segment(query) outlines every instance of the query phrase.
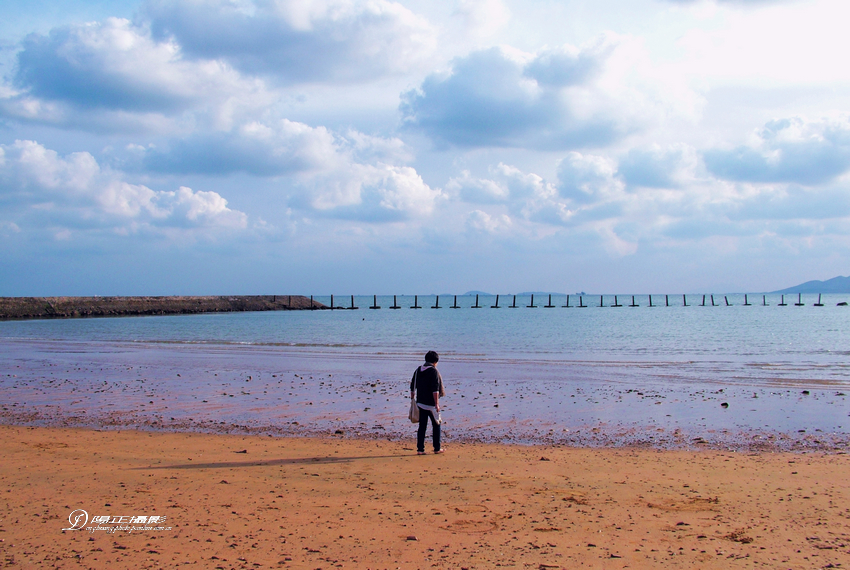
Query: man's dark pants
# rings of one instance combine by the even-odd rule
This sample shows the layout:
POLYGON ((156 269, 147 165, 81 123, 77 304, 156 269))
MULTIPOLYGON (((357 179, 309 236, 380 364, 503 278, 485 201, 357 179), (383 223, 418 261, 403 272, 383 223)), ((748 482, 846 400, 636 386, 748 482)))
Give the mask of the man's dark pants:
POLYGON ((424 444, 428 421, 429 417, 432 425, 434 452, 439 451, 441 448, 440 435, 441 437, 440 426, 437 422, 433 412, 420 408, 419 423, 417 438, 417 450, 420 452, 424 452, 424 444))

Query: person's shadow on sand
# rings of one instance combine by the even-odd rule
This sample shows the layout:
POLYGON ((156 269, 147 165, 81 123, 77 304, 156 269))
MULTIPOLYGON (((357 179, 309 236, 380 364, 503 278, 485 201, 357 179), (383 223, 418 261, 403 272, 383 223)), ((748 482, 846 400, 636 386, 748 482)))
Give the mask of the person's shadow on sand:
POLYGON ((324 464, 347 463, 360 460, 388 459, 417 457, 415 455, 405 454, 396 454, 392 455, 380 455, 337 457, 324 457, 277 459, 258 461, 236 461, 201 463, 190 463, 136 467, 129 470, 154 470, 177 469, 204 469, 272 466, 302 464, 324 464))

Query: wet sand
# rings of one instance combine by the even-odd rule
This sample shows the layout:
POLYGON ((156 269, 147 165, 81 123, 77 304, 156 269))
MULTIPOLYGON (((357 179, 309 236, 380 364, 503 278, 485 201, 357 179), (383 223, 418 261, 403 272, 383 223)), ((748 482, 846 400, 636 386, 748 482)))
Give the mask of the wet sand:
POLYGON ((469 444, 452 444, 445 455, 415 456, 411 443, 342 438, 298 438, 13 427, 0 427, 2 500, 0 504, 0 552, 9 567, 106 568, 158 568, 188 565, 205 568, 573 568, 583 566, 602 568, 836 568, 850 565, 850 459, 844 454, 735 453, 469 444), (84 509, 89 517, 166 517, 157 523, 171 530, 143 531, 70 530, 69 516, 74 509, 84 509))
MULTIPOLYGON (((352 355, 306 348, 228 345, 0 340, 0 392, 0 424, 305 436, 345 435, 384 440, 406 440, 414 430, 406 420, 409 377, 419 355, 352 355)), ((448 442, 490 442, 601 447, 647 447, 657 449, 705 449, 749 451, 844 451, 850 446, 846 384, 816 379, 802 381, 772 377, 743 379, 724 372, 714 363, 559 362, 479 359, 468 357, 447 357, 440 364, 449 394, 442 401, 445 436, 448 442)))

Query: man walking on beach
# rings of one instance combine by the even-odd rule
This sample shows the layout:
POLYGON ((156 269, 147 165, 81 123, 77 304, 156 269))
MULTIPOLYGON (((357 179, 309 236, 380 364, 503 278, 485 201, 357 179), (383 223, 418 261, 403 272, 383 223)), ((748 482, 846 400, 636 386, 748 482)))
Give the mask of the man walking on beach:
POLYGON ((443 453, 445 449, 441 447, 440 419, 440 409, 439 398, 445 395, 441 376, 436 367, 439 357, 435 351, 429 351, 425 356, 425 364, 416 368, 410 384, 411 398, 416 398, 417 406, 420 410, 417 438, 417 451, 419 455, 425 455, 424 443, 428 420, 430 417, 432 428, 434 453, 443 453))

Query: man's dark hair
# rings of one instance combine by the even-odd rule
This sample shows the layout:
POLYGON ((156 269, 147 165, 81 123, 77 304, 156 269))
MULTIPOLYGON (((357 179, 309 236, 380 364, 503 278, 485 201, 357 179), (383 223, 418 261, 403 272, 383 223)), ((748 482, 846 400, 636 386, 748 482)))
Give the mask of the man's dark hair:
POLYGON ((432 363, 436 364, 439 360, 439 355, 434 351, 429 351, 425 356, 425 361, 428 363, 432 363))

